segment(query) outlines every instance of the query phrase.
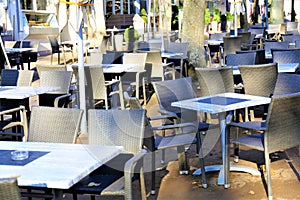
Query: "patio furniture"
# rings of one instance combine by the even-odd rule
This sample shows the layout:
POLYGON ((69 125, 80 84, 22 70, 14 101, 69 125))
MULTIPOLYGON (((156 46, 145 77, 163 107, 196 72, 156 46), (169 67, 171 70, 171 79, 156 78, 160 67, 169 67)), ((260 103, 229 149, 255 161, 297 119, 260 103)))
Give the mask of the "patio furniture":
POLYGON ((125 152, 114 159, 108 162, 103 166, 97 169, 65 192, 69 193, 73 193, 73 198, 77 200, 77 194, 82 194, 91 195, 91 199, 95 199, 95 196, 124 196, 125 199, 133 199, 132 192, 133 194, 132 182, 135 178, 134 173, 139 174, 141 193, 141 199, 146 199, 146 195, 144 179, 143 162, 143 158, 147 151, 142 149, 144 136, 146 115, 145 110, 100 110, 90 109, 88 112, 88 118, 89 144, 114 146, 119 145, 124 147, 125 152), (91 183, 95 183, 94 186, 90 186, 91 183))
POLYGON ((257 49, 253 50, 240 50, 236 51, 236 54, 251 53, 255 52, 256 54, 255 64, 267 64, 265 56, 265 50, 263 49, 257 49))
POLYGON ((250 53, 236 54, 227 54, 227 56, 225 60, 225 64, 228 66, 248 65, 254 65, 256 62, 256 52, 248 52, 250 53))
POLYGON ((300 59, 299 61, 300 55, 300 50, 295 49, 287 51, 283 50, 272 51, 273 62, 276 63, 280 64, 285 63, 300 63, 300 59))
POLYGON ((28 194, 22 191, 22 197, 45 198, 56 200, 63 200, 63 191, 68 189, 78 182, 84 177, 88 175, 93 171, 115 157, 123 151, 123 147, 117 146, 77 144, 42 142, 20 142, 0 141, 1 160, 0 169, 0 177, 5 177, 18 176, 18 186, 22 188, 39 189, 44 189, 49 190, 50 193, 45 194, 41 192, 36 192, 33 194, 28 194), (15 150, 24 150, 28 151, 29 155, 28 159, 16 162, 10 158, 10 153, 15 150))
POLYGON ((58 87, 61 89, 54 91, 39 95, 39 105, 42 106, 66 107, 68 107, 71 101, 70 98, 71 94, 69 93, 72 76, 72 71, 41 71, 40 84, 40 86, 45 87, 58 87))
POLYGON ((36 66, 37 71, 39 78, 41 75, 41 71, 67 71, 67 67, 66 65, 52 64, 45 64, 37 63, 36 66))
POLYGON ((143 83, 143 78, 149 76, 150 76, 151 72, 146 70, 145 68, 147 56, 147 53, 124 53, 123 56, 123 64, 134 64, 139 65, 133 70, 135 71, 125 73, 121 78, 124 89, 124 91, 127 91, 131 93, 135 92, 135 96, 140 99, 140 92, 139 90, 143 83))
MULTIPOLYGON (((260 172, 255 169, 249 167, 243 166, 238 166, 230 165, 229 158, 230 158, 229 149, 229 137, 227 128, 226 124, 232 120, 232 111, 243 108, 248 107, 264 104, 268 104, 270 102, 270 98, 234 93, 224 93, 215 95, 196 98, 192 98, 171 103, 171 106, 178 108, 202 112, 205 112, 213 114, 218 114, 220 128, 220 132, 222 149, 222 165, 205 166, 205 172, 214 171, 220 171, 218 179, 218 185, 224 185, 225 189, 230 187, 229 180, 229 171, 242 171, 250 173, 254 175, 260 175, 260 172)), ((214 141, 209 141, 207 144, 204 139, 203 146, 207 145, 214 146, 214 141)), ((203 170, 198 169, 192 174, 197 175, 202 174, 203 170)), ((207 151, 202 154, 205 155, 210 152, 206 150, 207 151)), ((219 138, 218 137, 215 141, 217 143, 219 138)))
MULTIPOLYGON (((277 78, 278 72, 278 68, 276 63, 270 63, 272 64, 254 65, 242 65, 238 66, 243 81, 243 85, 245 93, 245 94, 266 97, 270 97, 274 92, 274 90, 277 78)), ((245 121, 248 121, 250 117, 250 119, 254 119, 254 112, 249 113, 253 116, 249 116, 248 115, 248 111, 245 111, 245 121)), ((264 106, 264 115, 261 117, 266 118, 265 113, 267 110, 267 106, 264 106)))
POLYGON ((255 40, 256 35, 255 34, 251 34, 248 40, 244 42, 242 41, 241 45, 241 49, 243 50, 247 50, 258 49, 258 42, 256 41, 255 40))
POLYGON ((274 91, 273 96, 284 94, 287 94, 300 92, 300 75, 296 74, 283 73, 279 73, 277 77, 277 81, 276 82, 274 91))
POLYGON ((227 37, 223 37, 224 42, 224 46, 222 47, 221 48, 221 58, 222 64, 220 65, 224 65, 226 63, 225 61, 228 54, 234 54, 236 50, 241 50, 241 41, 242 37, 240 36, 235 37, 231 37, 225 36, 227 37))
POLYGON ((300 40, 296 40, 295 43, 295 48, 300 48, 300 40))
POLYGON ((90 106, 94 108, 95 106, 99 107, 100 103, 104 101, 104 107, 107 111, 109 108, 109 100, 111 101, 111 105, 110 103, 111 108, 116 108, 118 103, 120 103, 121 110, 122 109, 124 109, 124 102, 122 88, 122 81, 118 80, 105 81, 103 70, 102 66, 98 65, 94 65, 89 66, 85 66, 84 70, 85 70, 86 89, 86 93, 89 98, 88 99, 92 100, 91 104, 90 106), (115 99, 115 95, 119 95, 119 100, 115 99))
POLYGON ((300 130, 299 121, 300 109, 299 105, 300 99, 300 93, 293 93, 291 94, 281 95, 277 96, 273 96, 270 104, 267 119, 263 121, 233 123, 230 124, 230 127, 237 127, 248 130, 259 131, 259 133, 248 135, 238 138, 231 140, 231 143, 242 145, 264 152, 264 156, 266 168, 266 179, 267 185, 268 199, 273 199, 272 190, 271 176, 271 172, 270 163, 271 163, 270 154, 275 152, 289 149, 293 147, 299 147, 299 134, 300 130))
POLYGON ((267 40, 264 44, 265 53, 266 52, 271 52, 271 49, 288 49, 289 45, 289 42, 285 41, 281 42, 274 41, 276 42, 267 42, 267 40))
MULTIPOLYGON (((182 130, 185 133, 194 133, 198 143, 197 149, 200 150, 199 137, 200 137, 199 132, 209 131, 217 127, 214 125, 203 122, 200 122, 199 117, 197 112, 186 109, 182 109, 171 106, 171 103, 177 101, 194 98, 196 97, 192 85, 191 78, 189 77, 187 78, 182 78, 173 80, 169 80, 160 82, 154 82, 153 84, 157 99, 160 107, 158 111, 163 116, 168 117, 168 121, 167 119, 162 125, 191 123, 195 125, 194 126, 198 128, 195 135, 194 127, 183 127, 182 130)), ((188 167, 184 148, 178 148, 178 155, 180 155, 179 164, 179 169, 181 174, 185 174, 188 173, 188 167)), ((162 132, 162 136, 166 136, 164 132, 162 132)))
MULTIPOLYGON (((180 74, 180 77, 184 76, 187 77, 188 75, 188 51, 189 43, 183 43, 172 42, 168 43, 167 51, 166 52, 174 53, 177 54, 166 58, 166 63, 168 63, 173 62, 176 70, 178 70, 180 74)), ((172 78, 175 79, 175 78, 176 77, 172 78)))
POLYGON ((30 64, 32 62, 36 62, 38 58, 38 50, 39 42, 36 41, 24 40, 20 42, 22 43, 21 44, 20 47, 23 48, 33 48, 31 49, 33 50, 29 51, 22 52, 22 62, 24 63, 28 63, 28 70, 30 70, 31 69, 30 64))
POLYGON ((0 199, 7 200, 21 200, 21 197, 19 189, 17 183, 17 179, 15 178, 0 178, 0 199))
POLYGON ((0 113, 1 118, 0 125, 1 129, 0 132, 0 136, 1 140, 15 140, 20 141, 25 140, 24 136, 25 132, 24 127, 28 126, 27 125, 27 119, 26 110, 24 106, 19 106, 21 107, 11 108, 4 110, 2 109, 0 113), (4 120, 4 115, 13 115, 12 120, 4 120), (14 127, 14 129, 11 128, 14 127))
POLYGON ((58 55, 58 64, 60 64, 60 53, 63 53, 64 64, 66 65, 66 61, 65 52, 69 51, 70 52, 72 53, 72 59, 73 63, 74 61, 73 49, 71 47, 73 47, 73 42, 70 48, 66 47, 69 45, 67 44, 60 44, 55 36, 48 36, 48 39, 50 43, 51 47, 51 65, 53 62, 53 54, 57 53, 58 55))

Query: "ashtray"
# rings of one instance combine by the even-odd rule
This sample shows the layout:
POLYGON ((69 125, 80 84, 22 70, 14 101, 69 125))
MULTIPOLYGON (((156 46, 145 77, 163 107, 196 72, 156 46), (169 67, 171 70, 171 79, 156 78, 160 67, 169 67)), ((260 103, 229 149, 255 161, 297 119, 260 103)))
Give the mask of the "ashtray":
POLYGON ((28 151, 14 150, 16 151, 12 151, 11 154, 11 159, 14 160, 18 161, 19 160, 23 160, 27 159, 29 155, 28 151))

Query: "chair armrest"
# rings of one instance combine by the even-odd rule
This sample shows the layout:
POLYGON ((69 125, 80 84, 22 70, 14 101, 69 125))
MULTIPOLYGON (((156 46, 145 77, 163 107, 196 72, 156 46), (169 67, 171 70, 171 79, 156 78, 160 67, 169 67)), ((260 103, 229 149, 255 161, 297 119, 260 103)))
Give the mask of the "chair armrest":
POLYGON ((111 81, 105 81, 105 86, 110 86, 115 84, 120 83, 120 80, 113 80, 111 81))
POLYGON ((62 95, 58 97, 55 98, 54 103, 54 107, 58 107, 59 104, 58 104, 60 100, 67 98, 71 96, 71 94, 65 94, 63 95, 62 95))
MULTIPOLYGON (((144 148, 142 151, 133 157, 125 163, 124 170, 124 183, 125 199, 132 199, 132 177, 135 172, 134 170, 136 166, 139 161, 142 161, 147 152, 144 148)), ((142 190, 145 190, 144 186, 145 186, 144 180, 143 176, 144 178, 143 172, 144 174, 143 167, 142 165, 139 171, 141 181, 142 190)), ((145 199, 146 197, 146 192, 144 191, 142 191, 142 199, 145 199)))
POLYGON ((179 124, 166 125, 160 126, 152 126, 152 129, 155 130, 161 130, 174 129, 178 128, 191 127, 195 128, 195 131, 197 131, 198 127, 193 123, 181 123, 179 124))

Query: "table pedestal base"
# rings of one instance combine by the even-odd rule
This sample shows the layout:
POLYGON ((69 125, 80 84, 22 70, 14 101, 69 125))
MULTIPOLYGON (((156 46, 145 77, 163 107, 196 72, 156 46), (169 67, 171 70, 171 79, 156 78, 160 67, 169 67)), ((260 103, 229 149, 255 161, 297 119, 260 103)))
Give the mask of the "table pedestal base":
MULTIPOLYGON (((241 172, 249 173, 254 176, 261 176, 261 172, 256 169, 246 166, 236 165, 232 165, 232 163, 230 163, 230 171, 241 172)), ((224 174, 222 174, 224 171, 222 165, 214 165, 210 166, 206 166, 205 169, 206 172, 219 171, 220 171, 218 178, 218 185, 224 185, 224 188, 229 188, 230 186, 230 184, 224 184, 224 174)), ((199 168, 192 174, 195 175, 201 175, 201 168, 199 168)))

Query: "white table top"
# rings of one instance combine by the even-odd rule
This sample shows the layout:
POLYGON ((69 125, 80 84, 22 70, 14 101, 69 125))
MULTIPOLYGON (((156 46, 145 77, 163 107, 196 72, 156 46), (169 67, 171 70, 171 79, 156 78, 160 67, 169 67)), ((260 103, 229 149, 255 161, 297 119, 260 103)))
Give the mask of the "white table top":
MULTIPOLYGON (((135 70, 139 67, 138 66, 137 64, 88 64, 86 65, 85 63, 85 67, 103 67, 103 73, 119 73, 132 72, 136 72, 139 70, 135 70)), ((72 67, 78 67, 78 64, 73 64, 72 67)))
POLYGON ((216 95, 210 96, 208 96, 197 98, 174 102, 170 105, 177 107, 194 110, 202 112, 205 112, 213 114, 244 108, 253 106, 266 104, 270 103, 271 99, 269 98, 262 97, 250 95, 241 94, 237 93, 225 93, 216 95))
MULTIPOLYGON (((297 69, 298 68, 300 67, 299 63, 280 63, 282 64, 278 64, 278 73, 295 73, 297 69)), ((239 75, 240 73, 239 68, 238 70, 238 66, 233 66, 233 74, 235 75, 239 75)))
POLYGON ((5 48, 5 51, 8 53, 20 53, 33 50, 35 48, 5 48))
POLYGON ((16 142, 0 141, 0 150, 18 150, 39 151, 50 152, 38 158, 23 166, 11 165, 0 165, 0 177, 7 177, 14 176, 18 177, 18 185, 23 186, 37 186, 60 189, 68 189, 87 175, 94 170, 119 154, 123 151, 123 147, 119 146, 86 145, 80 144, 45 143, 23 142, 16 142))
POLYGON ((183 55, 183 53, 168 52, 161 52, 161 57, 166 58, 178 57, 182 57, 183 55))
POLYGON ((0 99, 22 99, 37 95, 41 94, 55 91, 61 89, 58 87, 49 87, 31 86, 0 86, 0 99))
POLYGON ((204 44, 215 45, 220 45, 224 42, 222 38, 221 40, 207 40, 203 41, 206 43, 204 44))

